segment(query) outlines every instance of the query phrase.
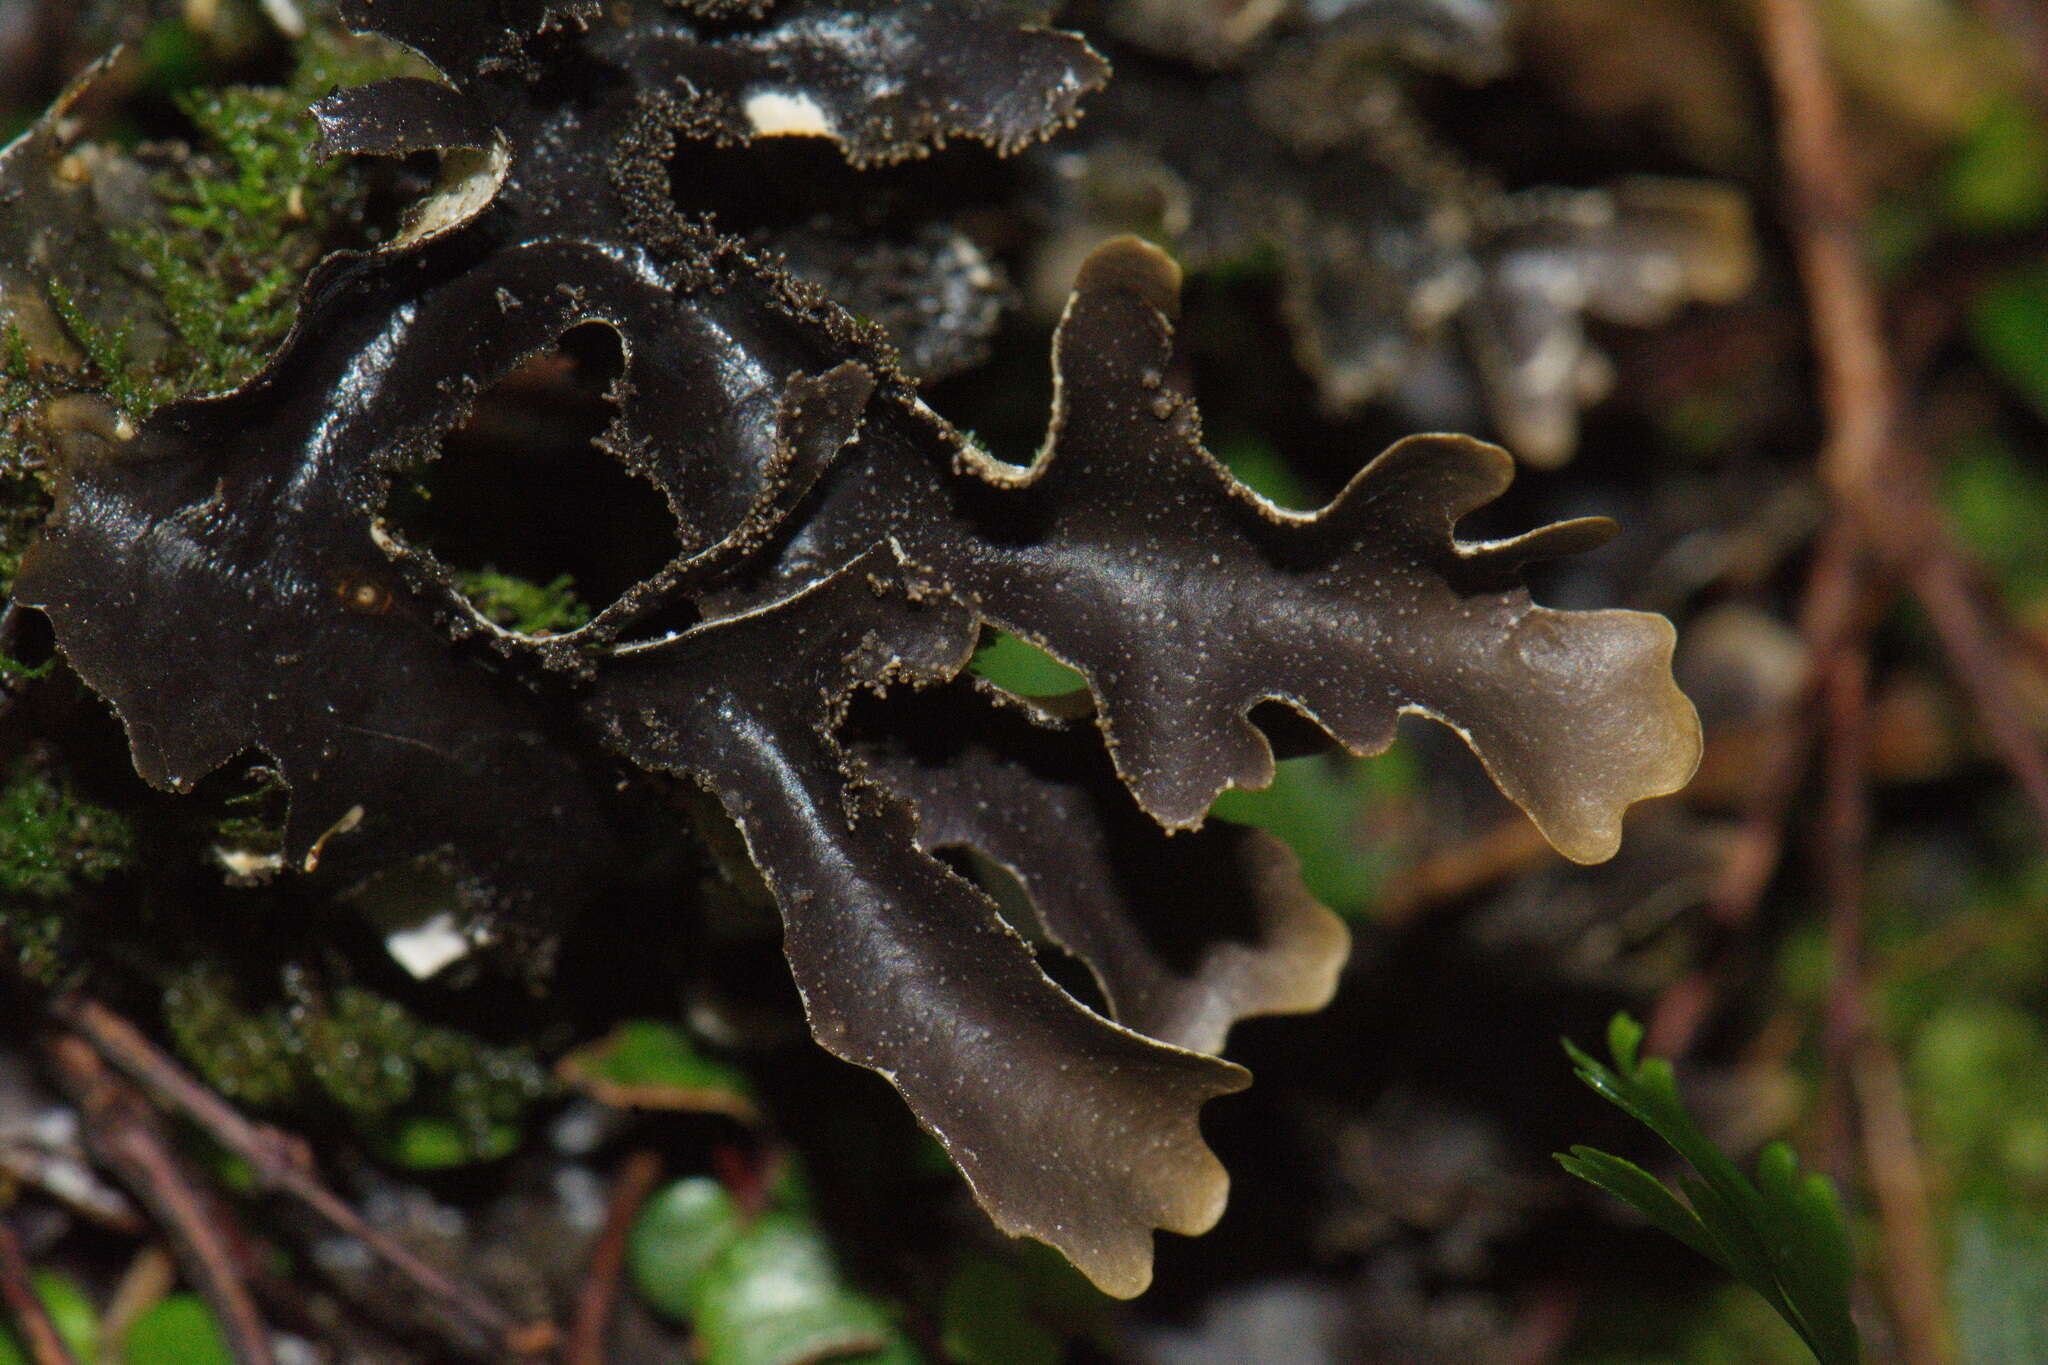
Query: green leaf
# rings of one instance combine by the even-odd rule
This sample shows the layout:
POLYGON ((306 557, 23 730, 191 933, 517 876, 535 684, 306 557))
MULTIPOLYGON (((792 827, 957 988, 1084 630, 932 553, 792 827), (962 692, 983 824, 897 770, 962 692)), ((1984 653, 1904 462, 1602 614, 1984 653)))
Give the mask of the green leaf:
POLYGON ((1237 479, 1269 501, 1290 510, 1315 511, 1325 500, 1316 498, 1288 464, 1277 446, 1261 437, 1245 435, 1218 443, 1215 453, 1237 479))
MULTIPOLYGON (((58 1335, 77 1359, 87 1361, 95 1359, 99 1353, 98 1313, 91 1301, 71 1277, 55 1272, 37 1272, 32 1279, 33 1288, 50 1316, 58 1335)), ((0 1325, 0 1365, 30 1365, 28 1354, 16 1335, 4 1325, 0 1325)))
POLYGON ((616 1107, 723 1113, 749 1123, 760 1117, 744 1074, 731 1064, 704 1056, 690 1037, 679 1028, 661 1021, 629 1021, 618 1026, 605 1039, 572 1053, 560 1064, 563 1078, 600 1101, 616 1107))
POLYGON ((1566 1154, 1557 1154, 1555 1159, 1568 1172, 1614 1195, 1644 1214, 1657 1227, 1711 1259, 1719 1258, 1720 1250, 1692 1210, 1651 1175, 1629 1161, 1581 1144, 1566 1154))
POLYGON ((750 1220, 723 1186, 708 1177, 690 1177, 671 1184, 651 1201, 636 1224, 630 1240, 629 1270, 642 1295, 661 1313, 694 1326, 703 1365, 809 1365, 813 1362, 860 1360, 865 1365, 917 1365, 916 1353, 903 1341, 890 1316, 877 1302, 845 1286, 824 1237, 806 1216, 784 1207, 750 1220))
POLYGON ((522 1132, 513 1124, 491 1124, 479 1134, 450 1118, 422 1114, 404 1119, 390 1142, 390 1157, 398 1164, 412 1170, 429 1171, 447 1170, 500 1159, 518 1148, 522 1132))
POLYGON ((1624 1013, 1618 1013, 1609 1021, 1608 1040, 1610 1051, 1618 1067, 1625 1071, 1639 1070, 1639 1048, 1645 1033, 1643 1027, 1630 1016, 1624 1013))
POLYGON ((1833 1188, 1822 1176, 1801 1173, 1794 1153, 1787 1144, 1774 1143, 1760 1156, 1758 1182, 1753 1184, 1700 1130, 1684 1107, 1668 1060, 1640 1058, 1643 1029, 1626 1015, 1617 1015, 1607 1031, 1612 1068, 1565 1041, 1564 1046, 1581 1080, 1656 1133, 1693 1168, 1674 1192, 1634 1164, 1583 1145, 1557 1157, 1566 1170, 1634 1206, 1657 1226, 1714 1261, 1761 1295, 1798 1333, 1823 1365, 1854 1365, 1861 1352, 1848 1305, 1854 1262, 1843 1215, 1833 1188))
POLYGON ((1301 862, 1304 881, 1315 896, 1342 915, 1365 914, 1403 860, 1398 837, 1398 813, 1411 808, 1418 775, 1411 748, 1399 745, 1369 760, 1333 755, 1313 755, 1278 762, 1273 783, 1260 791, 1226 790, 1211 807, 1213 816, 1265 830, 1289 845, 1301 862))
POLYGON ((876 1303, 843 1287, 822 1236, 800 1218, 787 1214, 768 1214, 746 1229, 704 1272, 699 1288, 696 1324, 705 1365, 805 1365, 882 1351, 897 1337, 892 1324, 876 1303))
POLYGON ((971 665, 973 671, 1004 689, 1019 696, 1035 697, 1063 695, 1086 687, 1085 679, 1078 672, 1035 645, 1006 632, 993 632, 993 638, 976 653, 971 665))
POLYGON ((2048 415, 2048 267, 2034 265, 2006 274, 1978 291, 1969 311, 1969 329, 1974 343, 1989 365, 2039 412, 2048 415))
MULTIPOLYGON (((1941 460, 1942 496, 1952 524, 2006 593, 2029 605, 2048 597, 2048 478, 2035 455, 2021 451, 1989 431, 1977 431, 1960 438, 1941 460)), ((2032 373, 2008 376, 2029 394, 2048 392, 2032 373)), ((2025 326, 2024 320, 1995 326, 2025 326)))
POLYGON ((671 1318, 684 1321, 693 1317, 706 1269, 738 1238, 744 1227, 741 1212, 729 1193, 716 1181, 707 1177, 690 1177, 671 1184, 648 1203, 637 1221, 630 1239, 629 1268, 637 1288, 650 1304, 671 1318))
POLYGON ((1064 1354, 1062 1339, 1030 1313, 1028 1287, 1014 1269, 990 1257, 978 1256, 963 1262, 946 1286, 941 1305, 942 1346, 947 1357, 959 1365, 1058 1365, 1064 1354))
POLYGON ((2040 116, 2025 99, 2011 95, 1990 101, 1964 139, 1944 178, 1943 198, 1948 217, 1960 227, 1977 232, 2008 232, 2026 229, 2048 214, 2048 133, 2040 116))
POLYGON ((131 1326, 123 1340, 122 1355, 124 1365, 236 1365, 210 1309, 197 1294, 181 1293, 169 1296, 144 1312, 131 1326))

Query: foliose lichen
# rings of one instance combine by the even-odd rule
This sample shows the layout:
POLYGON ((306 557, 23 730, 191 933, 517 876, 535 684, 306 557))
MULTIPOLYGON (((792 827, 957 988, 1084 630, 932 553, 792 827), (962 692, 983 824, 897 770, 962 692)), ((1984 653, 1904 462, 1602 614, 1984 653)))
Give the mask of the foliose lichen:
MULTIPOLYGON (((1527 561, 1594 547, 1613 527, 1589 519, 1490 542, 1458 540, 1457 523, 1507 486, 1511 457, 1464 436, 1417 435, 1380 454, 1320 511, 1288 512, 1248 490, 1207 450, 1177 343, 1180 269, 1157 245, 1117 237, 1085 255, 1053 343, 1054 400, 1043 447, 1028 466, 1005 463, 934 410, 885 331, 785 267, 773 232, 724 232, 715 178, 689 173, 709 151, 771 160, 797 138, 830 150, 857 177, 967 139, 1007 156, 1062 131, 1111 78, 1106 61, 1038 0, 772 0, 602 7, 582 0, 346 0, 348 21, 420 52, 437 72, 344 89, 314 106, 329 155, 441 157, 442 180, 391 243, 313 269, 282 348, 239 388, 73 425, 51 457, 57 508, 23 563, 17 596, 47 614, 67 663, 116 710, 143 778, 173 792, 256 750, 291 793, 280 867, 343 887, 423 857, 454 866, 480 906, 506 924, 572 907, 617 856, 610 808, 623 776, 705 787, 737 826, 783 916, 785 952, 819 1043, 891 1080, 1003 1229, 1050 1242, 1111 1293, 1136 1294, 1150 1281, 1152 1229, 1202 1232, 1221 1214, 1228 1179, 1199 1133, 1200 1107, 1249 1079, 1216 1054, 1240 1017, 1317 1008, 1333 991, 1347 936, 1270 838, 1204 818, 1219 793, 1271 782, 1277 753, 1383 750, 1405 711, 1452 725, 1561 852, 1584 861, 1611 855, 1627 805, 1681 786, 1698 760, 1698 719, 1670 679, 1671 626, 1641 612, 1561 612, 1533 605, 1518 576, 1527 561), (388 517, 393 486, 428 465, 492 383, 583 327, 612 333, 623 361, 598 447, 663 501, 679 551, 584 618, 517 610, 388 517), (1090 964, 1109 1017, 1057 986, 987 896, 935 854, 964 845, 1012 869, 1049 934, 1090 964), (1084 691, 1030 700, 965 675, 989 629, 1021 637, 1077 671, 1084 691)), ((392 1093, 351 1064, 348 1039, 376 1037, 422 1064, 379 1005, 359 1001, 336 1036, 274 1032, 218 1079, 277 1094, 294 1050, 375 1099, 392 1093)), ((0 158, 0 186, 31 199, 36 223, 63 223, 65 130, 53 115, 0 158)), ((0 279, 30 342, 40 296, 78 345, 106 324, 57 271, 28 294, 0 279)))

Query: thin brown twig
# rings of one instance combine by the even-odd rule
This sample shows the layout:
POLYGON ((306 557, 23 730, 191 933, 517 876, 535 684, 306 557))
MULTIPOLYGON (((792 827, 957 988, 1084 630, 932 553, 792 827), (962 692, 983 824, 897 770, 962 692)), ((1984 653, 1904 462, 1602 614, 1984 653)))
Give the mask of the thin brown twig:
POLYGON ((1551 848, 1531 821, 1517 813, 1465 840, 1424 857, 1398 874, 1375 902, 1374 917, 1386 925, 1401 925, 1419 914, 1456 901, 1551 856, 1551 848))
POLYGON ((48 1311, 34 1290, 31 1269, 17 1237, 5 1218, 0 1218, 0 1296, 33 1365, 77 1365, 76 1360, 57 1331, 48 1311))
POLYGON ((1992 744, 2018 780, 2031 805, 2048 821, 2048 760, 2026 718, 2024 705, 2013 679, 2010 661, 1987 622, 1987 612, 1972 590, 1970 572, 1957 554, 1927 555, 1910 568, 1915 593, 1950 657, 1952 673, 1972 702, 1992 744))
POLYGON ((1939 1267, 1926 1188, 1895 1057, 1872 1023, 1866 1001, 1865 869, 1869 838, 1869 660, 1865 648, 1841 650, 1827 678, 1823 830, 1819 853, 1827 899, 1831 965, 1824 1042, 1828 1079, 1828 1151, 1838 1179, 1846 1180, 1860 1156, 1875 1196, 1884 1246, 1883 1271, 1901 1358, 1910 1365, 1944 1365, 1949 1359, 1939 1267))
POLYGON ((1753 794, 1736 847, 1709 894, 1709 912, 1715 923, 1737 927, 1751 920, 1782 857, 1786 818, 1814 748, 1818 704, 1838 656, 1870 627, 1878 605, 1855 536, 1839 518, 1825 528, 1816 547, 1802 596, 1799 628, 1808 662, 1798 691, 1788 705, 1779 756, 1753 794))
MULTIPOLYGON (((1968 566, 1943 527, 1924 455, 1901 438, 1899 378, 1884 338, 1876 284, 1863 257, 1865 199, 1843 124, 1843 104, 1811 0, 1762 0, 1762 43, 1777 107, 1781 159, 1794 201, 1793 229, 1821 373, 1828 437, 1820 456, 1824 482, 1869 549, 1888 560, 1932 618, 1953 675, 2039 818, 2048 823, 2048 760, 2028 725, 1987 608, 1971 594, 1968 566)), ((1939 1365, 1948 1358, 1925 1192, 1900 1089, 1883 1090, 1888 1053, 1863 1014, 1862 869, 1867 846, 1866 663, 1860 651, 1830 674, 1826 874, 1835 965, 1826 1035, 1835 1085, 1855 1087, 1832 1107, 1838 1133, 1856 1118, 1884 1230, 1884 1264, 1902 1355, 1913 1365, 1939 1365)), ((1837 1161, 1846 1159, 1846 1142, 1837 1141, 1837 1161)))
POLYGON ((1698 963, 1661 992, 1650 1012, 1646 1032, 1648 1048, 1656 1055, 1680 1059, 1689 1053, 1712 1017, 1739 966, 1743 936, 1782 860, 1791 808, 1806 772, 1813 747, 1814 709, 1805 689, 1787 705, 1772 760, 1744 805, 1741 819, 1704 902, 1709 936, 1698 963))
POLYGON ((1810 0, 1762 0, 1763 49, 1777 103, 1781 158, 1793 199, 1793 232, 1810 312, 1828 434, 1820 456, 1822 477, 1871 550, 1887 559, 1913 590, 1935 625, 1952 673, 1968 697, 1991 743, 2043 823, 2048 825, 2048 759, 2031 729, 1996 642, 1998 635, 1987 608, 1970 593, 1967 563, 1943 526, 1924 455, 1902 439, 1898 377, 1884 337, 1878 290, 1863 254, 1866 200, 1843 124, 1843 104, 1810 0))
POLYGON ((611 1193, 606 1218, 592 1256, 564 1351, 565 1365, 605 1365, 605 1344, 626 1263, 629 1238, 635 1219, 661 1177, 662 1161, 655 1151, 644 1149, 634 1152, 622 1166, 611 1193))
POLYGON ((164 1228, 186 1277, 213 1309, 232 1357, 240 1365, 274 1365, 275 1358, 267 1330, 243 1281, 243 1269, 220 1212, 202 1199, 174 1154, 158 1117, 139 1093, 115 1077, 86 1040, 66 1034, 50 1039, 47 1050, 59 1079, 84 1117, 89 1147, 123 1182, 164 1228))
POLYGON ((1828 1084, 1826 1148, 1835 1177, 1846 1185, 1854 1169, 1855 1123, 1850 1083, 1856 1052, 1867 1026, 1863 997, 1865 978, 1864 865, 1868 844, 1869 657, 1866 648, 1843 649, 1831 664, 1825 681, 1826 743, 1823 753, 1823 809, 1818 854, 1826 900, 1829 949, 1828 989, 1823 1028, 1823 1053, 1828 1084))
MULTIPOLYGON (((0 1147, 0 1183, 27 1185, 86 1222, 122 1237, 142 1236, 150 1225, 119 1187, 91 1177, 83 1164, 64 1151, 24 1145, 0 1147)), ((0 953, 5 953, 5 942, 0 940, 0 953)))
POLYGON ((1905 1358, 1912 1362, 1950 1360, 1941 1270, 1927 1181, 1916 1141, 1898 1061, 1883 1036, 1867 1029, 1856 1051, 1851 1077, 1861 1124, 1863 1156, 1879 1216, 1879 1228, 1886 1245, 1885 1286, 1905 1358))
POLYGON ((141 1316, 170 1294, 176 1284, 177 1269, 175 1260, 161 1244, 153 1243, 139 1250, 124 1270, 102 1312, 99 1324, 99 1340, 104 1343, 120 1342, 141 1316))
POLYGON ((338 1231, 357 1240, 447 1311, 514 1355, 550 1351, 560 1336, 551 1323, 519 1324, 479 1294, 459 1284, 401 1244, 368 1225, 357 1212, 318 1179, 310 1149, 301 1138, 247 1119, 150 1042, 135 1026, 98 1001, 71 994, 53 1002, 50 1009, 165 1108, 185 1116, 250 1165, 260 1183, 298 1200, 338 1231))
POLYGON ((1822 531, 1801 597, 1800 626, 1808 660, 1800 687, 1786 705, 1773 759, 1749 797, 1731 847, 1707 896, 1707 915, 1723 939, 1707 961, 1663 992, 1651 1013, 1647 1040, 1656 1054, 1680 1058, 1689 1052, 1716 1006, 1734 969, 1738 936, 1751 921, 1783 858, 1788 818, 1813 753, 1824 681, 1842 650, 1869 630, 1882 604, 1881 590, 1872 582, 1853 530, 1839 516, 1822 531))
POLYGON ((1886 490, 1884 466, 1897 460, 1898 387, 1884 344, 1878 292, 1863 258, 1864 191, 1856 176, 1839 93, 1810 0, 1762 0, 1763 53, 1777 104, 1780 157, 1793 201, 1793 233, 1806 294, 1827 419, 1827 439, 1821 453, 1821 473, 1843 504, 1859 509, 1886 490))

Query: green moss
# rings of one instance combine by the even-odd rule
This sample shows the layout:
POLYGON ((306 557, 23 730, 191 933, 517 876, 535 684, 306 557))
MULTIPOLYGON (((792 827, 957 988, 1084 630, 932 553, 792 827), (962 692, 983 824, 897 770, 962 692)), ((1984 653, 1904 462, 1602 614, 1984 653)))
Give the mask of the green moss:
MULTIPOLYGON (((36 360, 22 331, 10 323, 0 335, 0 587, 11 586, 23 547, 47 509, 47 496, 24 474, 50 461, 54 434, 43 422, 46 402, 64 393, 98 394, 131 423, 178 398, 237 387, 266 361, 290 329, 301 284, 310 268, 333 247, 370 245, 362 220, 371 181, 361 162, 316 158, 317 128, 310 105, 334 89, 397 75, 427 75, 420 60, 393 45, 317 29, 298 44, 292 76, 282 86, 208 88, 198 83, 210 70, 207 41, 180 22, 155 24, 144 44, 147 94, 170 97, 194 124, 194 143, 154 178, 155 211, 110 233, 116 249, 92 268, 147 284, 172 343, 143 356, 133 342, 138 330, 132 316, 111 322, 88 294, 91 284, 44 277, 50 308, 86 358, 79 372, 59 372, 36 360)), ((0 659, 0 676, 19 671, 0 659)))
MULTIPOLYGON (((0 598, 10 594, 28 543, 41 523, 50 503, 38 480, 25 476, 10 476, 0 471, 0 598)), ((0 654, 0 678, 17 675, 21 668, 0 654)))
POLYGON ((0 929, 26 972, 39 981, 52 982, 63 970, 62 941, 70 899, 81 884, 101 880, 125 864, 132 854, 132 832, 118 815, 77 799, 67 787, 27 762, 17 766, 0 793, 0 929))
POLYGON ((65 920, 60 908, 38 902, 15 904, 0 901, 0 934, 11 947, 20 970, 30 979, 46 986, 54 986, 68 969, 63 946, 65 920))
POLYGON ((257 766, 247 776, 247 788, 225 799, 227 811, 215 824, 216 850, 259 856, 282 852, 289 805, 289 793, 278 773, 269 767, 257 766))
POLYGON ((390 1158, 404 1168, 423 1171, 444 1170, 500 1158, 516 1150, 521 1138, 520 1130, 512 1124, 492 1124, 480 1137, 453 1120, 425 1115, 407 1118, 383 1144, 390 1158))
MULTIPOLYGON (((158 291, 183 353, 148 377, 138 402, 121 404, 135 416, 183 394, 228 389, 251 377, 290 329, 299 284, 326 247, 361 215, 368 183, 346 159, 325 160, 314 154, 319 132, 309 105, 335 88, 414 69, 389 49, 318 32, 303 41, 292 78, 283 87, 194 88, 174 100, 201 134, 195 154, 156 181, 165 222, 157 228, 120 231, 115 237, 158 291)), ((103 372, 112 372, 90 339, 78 336, 103 372)))
POLYGON ((202 965, 178 972, 165 991, 166 1016, 179 1051, 222 1093, 242 1103, 268 1108, 328 1104, 340 1109, 375 1146, 406 1164, 450 1165, 500 1156, 516 1143, 516 1126, 530 1103, 548 1093, 551 1083, 542 1065, 524 1050, 493 1046, 465 1033, 425 1023, 401 1004, 355 986, 320 991, 302 970, 285 971, 281 1002, 259 1010, 246 1007, 224 970, 202 965))
MULTIPOLYGON (((185 150, 136 152, 168 167, 155 175, 153 211, 111 229, 115 251, 95 269, 145 283, 172 343, 159 354, 138 353, 133 319, 110 322, 93 308, 85 286, 44 278, 51 309, 86 357, 82 373, 55 375, 35 363, 18 330, 0 338, 0 471, 46 460, 48 439, 38 416, 46 400, 64 391, 99 394, 132 423, 175 399, 238 387, 266 361, 290 329, 301 284, 311 267, 333 247, 370 245, 362 220, 371 178, 360 162, 316 157, 318 130, 309 106, 336 88, 402 74, 423 74, 420 61, 392 45, 317 30, 300 42, 290 80, 280 86, 186 87, 185 76, 150 81, 190 119, 196 136, 185 150)), ((165 24, 152 31, 154 48, 164 48, 165 24)))
POLYGON ((543 585, 500 572, 488 566, 481 571, 461 572, 457 575, 462 590, 482 614, 503 628, 533 636, 565 633, 586 624, 591 618, 590 608, 575 594, 573 577, 563 574, 543 585))
POLYGON ((224 973, 203 966, 179 973, 168 983, 164 998, 165 1013, 178 1049, 220 1092, 240 1102, 261 1107, 278 1107, 291 1101, 300 1090, 300 1075, 294 1060, 290 1028, 282 1013, 254 1014, 241 1008, 224 973))
POLYGON ((176 385, 168 373, 146 369, 131 360, 132 322, 125 321, 109 329, 94 322, 66 285, 53 277, 46 282, 46 291, 61 322, 86 355, 99 390, 120 410, 138 418, 175 395, 176 385))
POLYGON ((53 900, 71 895, 80 881, 97 881, 123 865, 132 852, 132 834, 119 816, 78 799, 67 788, 29 764, 18 765, 0 796, 0 897, 10 900, 23 897, 53 900))

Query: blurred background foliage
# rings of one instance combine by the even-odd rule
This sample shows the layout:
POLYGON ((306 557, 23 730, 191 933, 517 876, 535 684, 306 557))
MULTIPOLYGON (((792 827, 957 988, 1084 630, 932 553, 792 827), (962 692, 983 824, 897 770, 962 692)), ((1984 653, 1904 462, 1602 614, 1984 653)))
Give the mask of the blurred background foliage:
MULTIPOLYGON (((1558 1361, 1568 1365, 1777 1365, 1805 1350, 1757 1297, 1549 1166, 1549 1153, 1585 1139, 1661 1170, 1655 1146, 1575 1087, 1556 1040, 1593 1037, 1618 1007, 1655 1019, 1706 992, 1680 1081, 1711 1138, 1746 1164, 1768 1140, 1788 1138, 1841 1185, 1860 1263, 1855 1312, 1870 1359, 1924 1365, 2048 1365, 2048 844, 1982 737, 1917 608, 1894 606, 1875 627, 1866 735, 1874 805, 1861 900, 1880 1125, 1844 1139, 1845 1078, 1823 1065, 1834 978, 1819 867, 1825 832, 1811 775, 1786 808, 1781 865, 1742 923, 1715 919, 1716 886, 1784 749, 1810 659, 1797 627, 1813 538, 1827 514, 1813 459, 1823 435, 1752 6, 1742 0, 1524 0, 1503 8, 1506 64, 1486 78, 1425 63, 1397 75, 1432 165, 1486 178, 1502 193, 1682 175, 1734 187, 1755 213, 1758 269, 1745 292, 1650 327, 1586 324, 1611 373, 1560 467, 1527 471, 1485 529, 1574 514, 1615 515, 1624 535, 1603 552, 1541 571, 1543 601, 1658 609, 1680 624, 1680 676, 1708 725, 1708 760, 1689 792, 1636 811, 1616 862, 1579 869, 1550 854, 1450 734, 1417 719, 1385 756, 1287 759, 1269 791, 1226 794, 1216 813, 1278 834, 1358 939, 1342 994, 1323 1016, 1249 1023, 1232 1046, 1259 1084, 1212 1107, 1207 1127, 1236 1178, 1230 1215, 1203 1241, 1162 1240, 1159 1288, 1134 1306, 1110 1304, 1044 1249, 995 1236, 882 1085, 818 1055, 791 1009, 764 894, 704 811, 653 803, 643 861, 577 923, 547 927, 544 958, 481 955, 416 980, 383 949, 446 889, 386 885, 338 904, 273 876, 279 794, 252 765, 176 802, 139 786, 106 711, 64 672, 35 623, 9 611, 0 740, 0 930, 21 974, 0 987, 0 1205, 38 1264, 37 1288, 79 1359, 198 1365, 232 1358, 209 1308, 119 1206, 35 1064, 32 988, 88 982, 127 1005, 223 1096, 305 1133, 372 1223, 535 1316, 573 1298, 622 1170, 652 1171, 626 1245, 627 1296, 608 1360, 783 1365, 815 1360, 983 1365, 1558 1361), (1899 1322, 1932 1321, 1932 1355, 1899 1322)), ((1875 190, 1865 247, 1880 276, 1915 439, 1933 454, 1945 514, 2014 627, 2002 653, 2038 741, 2048 718, 2048 19, 2026 0, 1820 0, 1830 54, 1848 87, 1853 151, 1875 190)), ((104 146, 142 168, 159 221, 124 240, 171 322, 158 338, 68 318, 96 385, 128 413, 246 377, 286 329, 296 282, 324 250, 379 241, 424 169, 314 165, 305 104, 332 84, 407 64, 339 37, 321 6, 228 0, 0 0, 0 138, 23 131, 85 61, 123 40, 138 56, 104 146)), ((1470 369, 1431 349, 1379 400, 1336 411, 1298 363, 1281 252, 1241 242, 1195 269, 1187 308, 1191 358, 1212 446, 1247 483, 1286 507, 1316 506, 1389 437, 1431 426, 1513 437, 1470 369)), ((458 1359, 380 1270, 335 1238, 269 1236, 293 1217, 249 1198, 264 1286, 301 1361, 458 1359)), ((1044 412, 1047 317, 1021 286, 982 363, 929 386, 934 405, 1009 450, 1033 444, 1044 412)), ((33 428, 49 385, 9 351, 0 583, 42 514, 33 428)), ((1063 223, 1019 189, 980 229, 1010 279, 1029 282, 1063 223)), ((582 620, 573 582, 478 569, 479 590, 534 630, 582 620)), ((1162 70, 1154 4, 1101 0, 1072 8, 1134 73, 1162 70)), ((1027 696, 1069 691, 1075 675, 1021 639, 990 637, 976 669, 1027 696)), ((186 1133, 185 1155, 230 1191, 249 1183, 233 1159, 186 1133)), ((1221 0, 1174 0, 1182 17, 1237 9, 1221 0)), ((1296 18, 1371 6, 1307 2, 1296 18)), ((28 1357, 0 1333, 0 1365, 28 1357)))

